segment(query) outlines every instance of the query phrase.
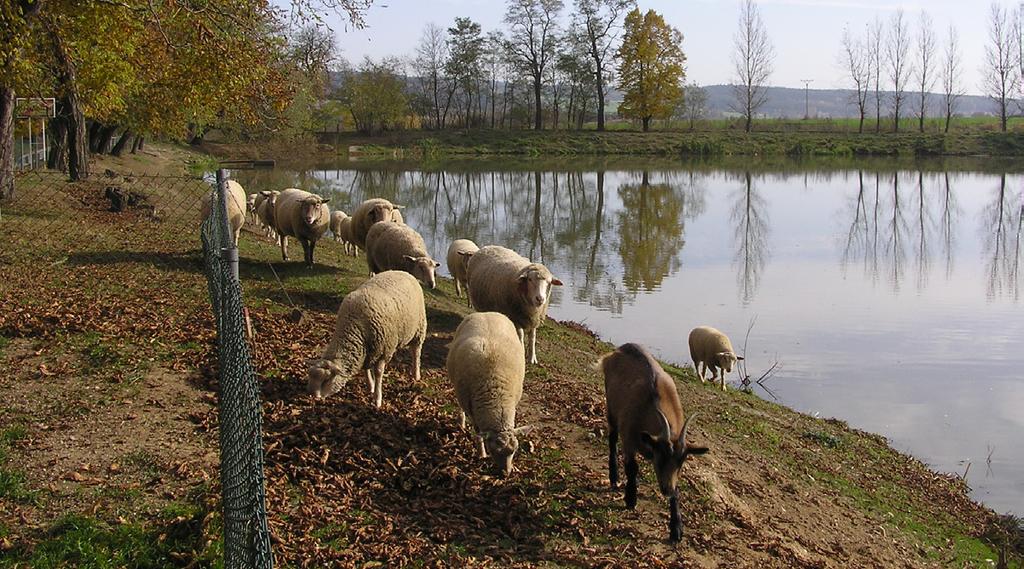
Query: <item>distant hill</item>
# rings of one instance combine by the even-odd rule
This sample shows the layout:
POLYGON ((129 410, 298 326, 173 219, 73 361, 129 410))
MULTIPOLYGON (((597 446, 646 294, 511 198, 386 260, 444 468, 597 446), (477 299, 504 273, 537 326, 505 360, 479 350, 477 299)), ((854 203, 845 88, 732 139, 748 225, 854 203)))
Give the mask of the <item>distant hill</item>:
MULTIPOLYGON (((806 93, 810 116, 820 118, 845 118, 858 116, 853 91, 838 89, 811 89, 806 93)), ((768 100, 760 112, 765 116, 773 118, 803 118, 805 111, 805 89, 796 88, 770 87, 768 91, 768 100)), ((731 85, 714 85, 705 87, 708 94, 708 109, 710 118, 718 118, 729 115, 732 110, 729 105, 734 101, 731 85)), ((995 111, 994 105, 990 99, 980 96, 964 96, 959 99, 957 114, 962 116, 983 115, 993 115, 995 111)), ((941 115, 943 96, 932 92, 929 96, 929 115, 941 115)), ((916 93, 907 92, 908 99, 907 116, 914 115, 913 107, 916 102, 916 93)), ((887 112, 887 108, 891 93, 883 92, 883 114, 887 112)), ((869 94, 869 116, 873 116, 874 92, 869 94)))

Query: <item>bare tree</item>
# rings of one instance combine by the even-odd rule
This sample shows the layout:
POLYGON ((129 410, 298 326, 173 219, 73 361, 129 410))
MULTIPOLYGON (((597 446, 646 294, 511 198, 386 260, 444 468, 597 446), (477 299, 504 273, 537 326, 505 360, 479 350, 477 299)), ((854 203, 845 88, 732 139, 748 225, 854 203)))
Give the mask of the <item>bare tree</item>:
POLYGON ((906 20, 903 10, 899 9, 893 15, 890 21, 890 27, 886 42, 886 60, 889 78, 893 87, 893 100, 894 132, 898 132, 902 106, 905 99, 905 89, 913 70, 909 55, 911 40, 909 25, 906 20))
POLYGON ((944 105, 945 123, 944 131, 949 132, 952 117, 957 108, 958 102, 963 93, 960 83, 960 75, 962 71, 958 35, 955 27, 951 24, 948 31, 948 37, 945 49, 945 56, 942 69, 942 80, 944 97, 943 101, 944 105))
POLYGON ((881 110, 882 106, 881 77, 883 66, 883 62, 884 28, 882 20, 876 17, 868 30, 868 36, 867 45, 870 73, 874 86, 874 99, 876 115, 875 131, 879 132, 881 128, 881 110))
POLYGON ((736 76, 733 90, 735 99, 733 108, 745 117, 745 131, 751 132, 753 116, 767 100, 767 82, 773 70, 775 53, 759 11, 755 0, 743 0, 741 4, 739 27, 734 38, 734 47, 733 60, 736 76))
POLYGON ((310 82, 323 92, 330 84, 329 71, 339 56, 334 32, 327 27, 311 23, 302 27, 292 36, 288 38, 292 59, 310 82))
POLYGON ((841 43, 842 47, 841 62, 852 83, 855 88, 853 96, 859 115, 859 125, 858 132, 862 133, 867 110, 868 96, 872 71, 868 44, 853 38, 848 27, 843 32, 841 43))
POLYGON ((696 83, 689 83, 684 88, 684 94, 681 107, 682 116, 688 120, 690 130, 694 129, 696 121, 703 118, 706 114, 706 110, 708 97, 706 90, 696 83))
POLYGON ((534 99, 534 129, 541 130, 543 126, 542 97, 542 84, 546 67, 555 56, 555 49, 558 29, 557 18, 563 7, 562 0, 509 0, 504 20, 510 27, 507 47, 513 57, 529 74, 533 81, 534 99))
POLYGON ((445 76, 446 63, 449 56, 445 29, 433 23, 428 23, 425 27, 419 44, 416 49, 416 56, 413 63, 422 84, 427 97, 430 101, 431 110, 436 128, 440 129, 444 128, 447 114, 454 91, 454 84, 449 84, 445 76))
POLYGON ((989 42, 986 47, 982 86, 985 94, 995 102, 999 113, 1001 131, 1007 131, 1008 108, 1011 98, 1018 88, 1020 78, 1018 70, 1007 12, 1000 4, 993 2, 990 8, 989 27, 989 42))
POLYGON ((619 20, 630 8, 635 6, 635 0, 576 0, 575 4, 579 19, 579 27, 583 34, 583 39, 589 55, 593 62, 593 66, 598 108, 597 117, 597 131, 605 131, 605 105, 606 99, 605 84, 608 72, 607 66, 609 55, 615 52, 613 45, 617 37, 619 20))
POLYGON ((918 67, 917 72, 919 91, 919 104, 918 109, 919 131, 924 133, 924 126, 926 115, 928 94, 935 82, 933 71, 935 56, 935 38, 932 19, 926 12, 922 11, 920 19, 920 27, 917 39, 917 51, 916 55, 918 67))

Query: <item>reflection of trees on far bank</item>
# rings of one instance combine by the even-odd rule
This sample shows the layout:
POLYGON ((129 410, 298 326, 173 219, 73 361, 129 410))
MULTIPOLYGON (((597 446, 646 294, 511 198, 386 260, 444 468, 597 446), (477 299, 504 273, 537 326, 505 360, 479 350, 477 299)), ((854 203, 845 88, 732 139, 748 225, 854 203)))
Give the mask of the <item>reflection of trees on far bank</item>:
POLYGON ((908 256, 912 255, 916 286, 919 291, 926 289, 931 274, 936 239, 941 250, 946 278, 951 277, 954 264, 955 230, 961 211, 948 174, 940 179, 917 171, 909 193, 901 183, 905 181, 899 172, 874 174, 873 188, 862 171, 858 176, 856 191, 841 214, 850 221, 844 224, 846 228, 843 239, 840 265, 845 276, 853 263, 861 264, 865 275, 875 284, 884 276, 895 292, 899 290, 906 276, 908 256))
POLYGON ((665 278, 679 269, 679 254, 684 244, 683 229, 684 198, 667 183, 651 184, 649 172, 643 171, 639 183, 622 184, 617 191, 623 207, 617 214, 619 240, 618 249, 623 267, 623 284, 631 292, 656 290, 665 278))
POLYGON ((989 299, 1006 296, 1016 301, 1020 299, 1019 272, 1022 232, 1024 228, 1024 205, 1019 192, 1007 188, 1007 177, 1003 173, 989 203, 982 211, 980 228, 982 232, 983 252, 988 280, 987 295, 989 299))
POLYGON ((731 219, 735 224, 734 235, 735 248, 734 263, 737 268, 737 284, 741 299, 744 304, 750 303, 755 296, 761 275, 769 257, 768 239, 769 225, 766 200, 760 195, 753 182, 751 173, 747 170, 743 177, 743 185, 739 190, 734 192, 731 219))

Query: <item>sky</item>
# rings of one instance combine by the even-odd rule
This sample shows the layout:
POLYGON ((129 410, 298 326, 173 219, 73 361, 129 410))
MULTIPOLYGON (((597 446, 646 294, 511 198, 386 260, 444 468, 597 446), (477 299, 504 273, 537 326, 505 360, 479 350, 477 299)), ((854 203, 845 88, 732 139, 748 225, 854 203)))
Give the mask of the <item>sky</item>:
MULTIPOLYGON (((758 4, 776 52, 775 70, 770 79, 772 86, 803 87, 802 79, 810 79, 812 89, 849 87, 838 61, 842 31, 846 25, 857 34, 865 34, 867 24, 877 17, 887 22, 897 9, 904 9, 915 34, 922 9, 932 17, 939 53, 943 49, 949 26, 954 24, 960 37, 963 69, 963 87, 968 94, 979 94, 990 3, 984 0, 759 0, 758 4)), ((457 16, 468 17, 480 23, 485 31, 505 28, 502 20, 505 9, 504 0, 375 0, 365 18, 367 28, 355 31, 338 18, 332 20, 344 58, 356 64, 366 56, 376 59, 386 56, 406 57, 413 53, 426 23, 430 22, 447 28, 457 16)), ((688 80, 704 85, 729 83, 733 75, 731 55, 739 10, 739 0, 638 0, 641 10, 655 9, 684 34, 688 80)), ((562 20, 568 22, 572 0, 566 0, 562 20)), ((1002 0, 1004 6, 1012 7, 1015 2, 1002 0)))

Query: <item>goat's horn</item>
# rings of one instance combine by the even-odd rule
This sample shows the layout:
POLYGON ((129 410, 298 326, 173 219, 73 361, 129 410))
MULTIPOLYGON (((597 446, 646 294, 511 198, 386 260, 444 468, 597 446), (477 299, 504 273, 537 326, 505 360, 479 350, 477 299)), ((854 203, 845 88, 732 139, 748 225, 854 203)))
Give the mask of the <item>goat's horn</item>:
POLYGON ((686 437, 688 429, 690 423, 698 414, 696 411, 687 417, 684 423, 683 429, 682 429, 679 440, 685 445, 686 441, 686 437))

